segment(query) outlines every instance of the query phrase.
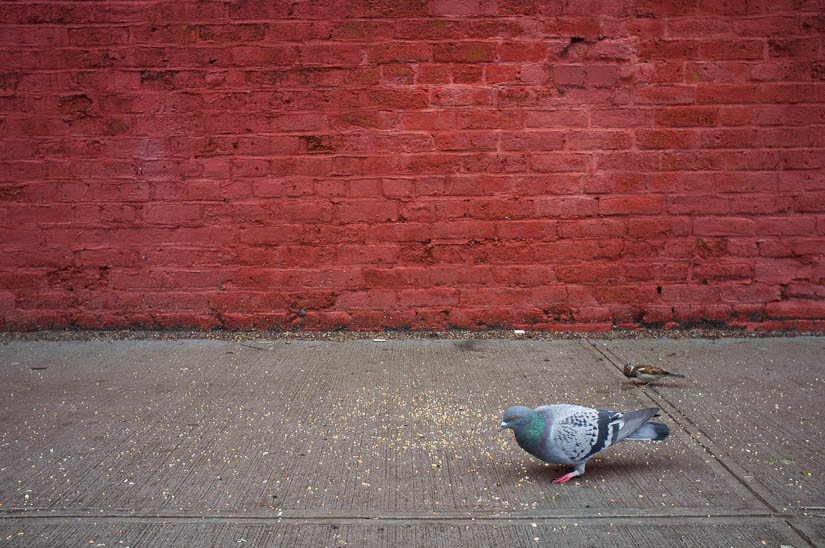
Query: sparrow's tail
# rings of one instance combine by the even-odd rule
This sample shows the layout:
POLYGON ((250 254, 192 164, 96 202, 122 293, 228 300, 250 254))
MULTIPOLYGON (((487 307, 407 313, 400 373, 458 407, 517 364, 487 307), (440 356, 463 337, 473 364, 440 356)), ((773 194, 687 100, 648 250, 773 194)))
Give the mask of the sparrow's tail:
POLYGON ((629 440, 641 440, 664 441, 669 435, 669 430, 667 426, 660 423, 648 422, 644 424, 637 430, 625 438, 629 440))
POLYGON ((679 378, 685 378, 685 375, 677 374, 668 372, 668 373, 665 374, 668 376, 679 378))

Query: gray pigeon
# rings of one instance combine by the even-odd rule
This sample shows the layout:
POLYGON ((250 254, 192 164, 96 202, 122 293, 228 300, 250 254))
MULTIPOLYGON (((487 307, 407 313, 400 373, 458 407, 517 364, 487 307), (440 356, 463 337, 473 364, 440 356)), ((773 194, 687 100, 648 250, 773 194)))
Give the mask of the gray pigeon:
POLYGON ((583 474, 587 461, 602 450, 624 439, 663 441, 669 436, 669 430, 666 425, 647 421, 657 414, 659 408, 648 408, 624 414, 569 404, 542 405, 534 410, 524 406, 513 406, 506 410, 498 430, 511 428, 520 447, 540 460, 554 464, 566 464, 574 466, 574 470, 556 479, 553 483, 563 484, 572 478, 583 474))

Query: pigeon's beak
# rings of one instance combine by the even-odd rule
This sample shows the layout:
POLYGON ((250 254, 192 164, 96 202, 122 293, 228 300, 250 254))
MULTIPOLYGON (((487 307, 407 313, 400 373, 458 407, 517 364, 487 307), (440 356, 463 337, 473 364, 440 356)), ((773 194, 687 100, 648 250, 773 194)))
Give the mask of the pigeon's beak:
POLYGON ((499 426, 498 428, 498 432, 501 432, 503 429, 508 428, 508 424, 506 422, 502 422, 499 426))

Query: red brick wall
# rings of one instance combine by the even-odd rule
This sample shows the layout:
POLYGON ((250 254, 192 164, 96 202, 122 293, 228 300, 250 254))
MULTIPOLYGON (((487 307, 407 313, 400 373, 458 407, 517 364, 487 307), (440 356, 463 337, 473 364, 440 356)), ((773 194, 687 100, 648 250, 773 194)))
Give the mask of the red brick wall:
POLYGON ((11 329, 62 327, 332 328, 504 326, 596 330, 608 327, 716 323, 762 328, 823 328, 825 321, 825 5, 822 0, 391 0, 51 1, 0 3, 0 328, 11 329))

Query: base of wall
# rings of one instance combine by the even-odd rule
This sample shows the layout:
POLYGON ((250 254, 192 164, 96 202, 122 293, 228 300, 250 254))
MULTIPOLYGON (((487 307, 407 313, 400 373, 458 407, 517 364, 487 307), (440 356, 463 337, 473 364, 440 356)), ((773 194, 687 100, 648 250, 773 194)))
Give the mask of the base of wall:
MULTIPOLYGON (((390 322, 384 324, 363 322, 343 323, 308 314, 297 321, 285 315, 223 315, 219 317, 176 314, 157 314, 149 316, 115 317, 66 316, 58 313, 26 319, 0 319, 0 342, 29 334, 38 339, 40 335, 83 338, 92 333, 109 338, 159 338, 173 337, 196 338, 325 337, 367 338, 376 333, 388 334, 394 338, 405 337, 495 338, 524 337, 576 338, 585 336, 595 338, 685 337, 704 338, 766 336, 825 335, 825 319, 781 319, 761 321, 701 321, 654 323, 571 322, 537 323, 476 322, 471 325, 413 323, 409 324, 390 322)), ((386 314, 386 320, 393 320, 392 314, 386 314)))

